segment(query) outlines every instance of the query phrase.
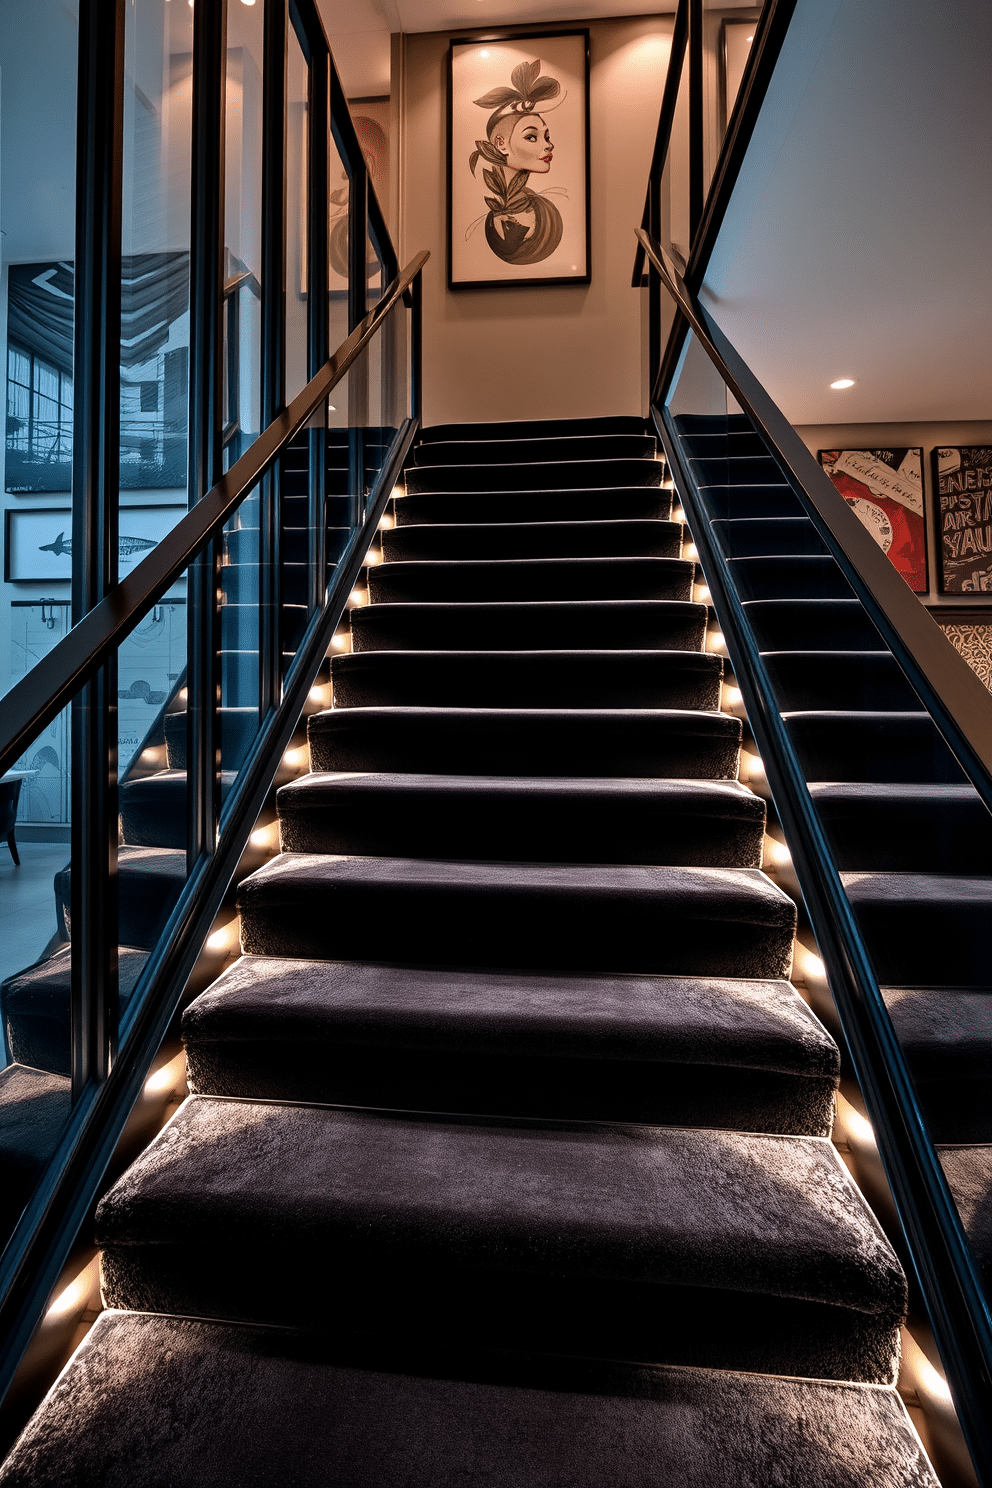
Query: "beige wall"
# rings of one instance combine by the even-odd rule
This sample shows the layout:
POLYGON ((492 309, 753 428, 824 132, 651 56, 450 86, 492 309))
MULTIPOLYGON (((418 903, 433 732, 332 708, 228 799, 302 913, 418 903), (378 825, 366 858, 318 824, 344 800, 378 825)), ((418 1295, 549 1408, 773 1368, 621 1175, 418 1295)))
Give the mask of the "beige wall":
POLYGON ((964 446, 992 446, 992 420, 979 421, 953 421, 831 424, 796 426, 799 435, 814 454, 821 449, 857 449, 921 447, 923 452, 924 503, 927 537, 929 594, 921 597, 928 606, 989 609, 989 596, 940 595, 938 591, 938 555, 939 536, 935 520, 935 500, 931 454, 934 448, 964 446))
POLYGON ((403 203, 400 243, 403 262, 422 247, 431 250, 424 281, 424 360, 425 422, 631 414, 644 412, 642 324, 642 292, 631 289, 635 226, 639 225, 670 48, 672 17, 642 17, 590 22, 592 277, 589 285, 448 291, 445 242, 447 32, 405 36, 401 83, 403 203))

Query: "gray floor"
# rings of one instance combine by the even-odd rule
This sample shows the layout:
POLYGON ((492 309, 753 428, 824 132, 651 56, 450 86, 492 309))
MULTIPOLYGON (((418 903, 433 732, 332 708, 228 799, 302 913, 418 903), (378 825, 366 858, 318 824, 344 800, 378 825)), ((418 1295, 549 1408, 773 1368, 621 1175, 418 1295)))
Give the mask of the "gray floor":
POLYGON ((56 931, 55 903, 53 881, 55 873, 67 864, 70 854, 69 844, 17 842, 22 865, 15 867, 5 842, 0 839, 0 981, 37 960, 56 931))

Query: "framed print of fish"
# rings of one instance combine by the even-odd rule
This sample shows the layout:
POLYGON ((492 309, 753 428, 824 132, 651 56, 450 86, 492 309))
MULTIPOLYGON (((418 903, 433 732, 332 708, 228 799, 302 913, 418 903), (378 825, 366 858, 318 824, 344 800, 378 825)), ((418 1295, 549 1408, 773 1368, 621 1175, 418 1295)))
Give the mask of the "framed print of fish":
POLYGON ((584 283, 590 282, 589 149, 589 31, 577 30, 534 35, 503 35, 495 40, 478 37, 452 40, 448 56, 448 288, 489 288, 510 285, 584 283))
MULTIPOLYGON (((72 515, 70 506, 55 508, 8 509, 5 514, 4 577, 5 582, 45 582, 70 581, 72 576, 72 515)), ((118 569, 120 577, 133 568, 155 547, 186 511, 185 506, 121 506, 119 514, 118 569)))

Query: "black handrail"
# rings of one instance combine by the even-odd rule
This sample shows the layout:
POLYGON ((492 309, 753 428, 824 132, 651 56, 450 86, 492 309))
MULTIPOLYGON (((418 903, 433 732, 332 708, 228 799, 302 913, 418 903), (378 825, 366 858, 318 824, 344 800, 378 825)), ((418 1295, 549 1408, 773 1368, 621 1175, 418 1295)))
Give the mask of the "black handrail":
POLYGON ((3 725, 0 731, 0 773, 5 772, 29 744, 33 736, 59 713, 79 687, 89 678, 227 522, 233 512, 275 462, 286 442, 298 432, 341 380, 375 335, 379 325, 413 285, 430 254, 422 250, 391 283, 383 297, 292 402, 278 415, 231 468, 138 565, 47 654, 44 668, 29 672, 5 695, 3 725))
MULTIPOLYGON (((985 1289, 926 1125, 913 1082, 794 747, 777 707, 768 671, 696 497, 670 411, 656 395, 651 412, 683 504, 790 851, 913 1264, 979 1481, 992 1484, 992 1321, 985 1289)), ((753 374, 692 295, 656 244, 639 232, 645 248, 721 376, 758 431, 852 586, 922 697, 931 657, 916 658, 883 607, 894 593, 898 611, 913 609, 937 633, 946 651, 961 660, 852 513, 753 374), (864 543, 847 541, 862 534, 872 550, 850 554, 864 543), (869 586, 875 576, 881 579, 881 603, 869 586)), ((971 750, 950 711, 941 732, 965 766, 971 750)), ((969 685, 959 689, 945 688, 940 710, 946 712, 963 693, 968 706, 978 701, 969 685)), ((988 801, 990 784, 985 761, 977 761, 974 782, 988 801)), ((988 719, 992 722, 992 699, 967 667, 966 671, 981 690, 988 719)), ((953 666, 954 684, 964 681, 953 666)))

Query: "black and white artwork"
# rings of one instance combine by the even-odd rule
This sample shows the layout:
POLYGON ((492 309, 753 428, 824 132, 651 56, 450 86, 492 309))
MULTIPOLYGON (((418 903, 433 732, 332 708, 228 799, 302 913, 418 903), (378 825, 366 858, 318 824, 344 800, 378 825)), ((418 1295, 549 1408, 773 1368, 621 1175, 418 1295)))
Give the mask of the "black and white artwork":
POLYGON ((588 159, 588 31, 452 42, 449 53, 449 149, 448 153, 449 283, 452 288, 489 287, 498 285, 588 282, 590 277, 588 159))
MULTIPOLYGON (((8 509, 5 515, 4 580, 8 582, 55 582, 72 580, 72 518, 71 509, 67 507, 8 509)), ((123 578, 173 527, 186 508, 174 506, 121 507, 119 514, 118 573, 123 578)))
MULTIPOLYGON (((185 488, 187 476, 189 329, 189 261, 187 253, 126 254, 122 262, 121 309, 121 360, 120 485, 123 490, 185 488)), ((8 335, 5 448, 5 487, 11 493, 67 492, 71 489, 72 453, 74 265, 64 262, 10 265, 8 281, 8 335)))

